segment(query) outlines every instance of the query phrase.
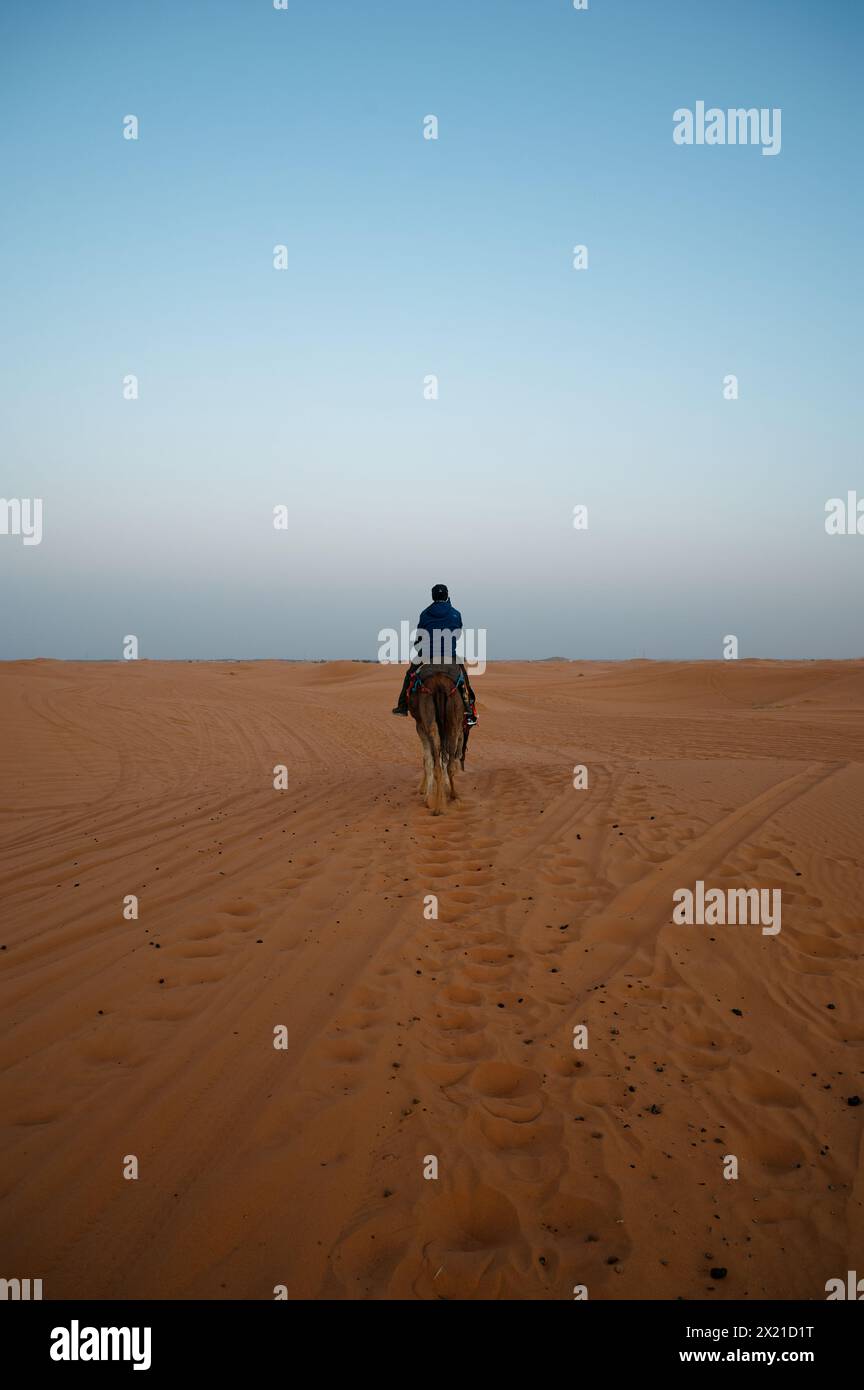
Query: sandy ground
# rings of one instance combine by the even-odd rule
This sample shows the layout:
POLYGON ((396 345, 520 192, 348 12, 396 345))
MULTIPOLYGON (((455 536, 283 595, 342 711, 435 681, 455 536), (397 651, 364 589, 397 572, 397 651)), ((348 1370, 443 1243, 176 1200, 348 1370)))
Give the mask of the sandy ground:
POLYGON ((481 722, 472 739, 460 803, 437 819, 416 798, 421 756, 413 725, 389 716, 401 673, 364 664, 8 663, 0 667, 4 754, 2 889, 2 1275, 43 1279, 45 1298, 270 1298, 284 1284, 290 1298, 567 1299, 583 1284, 590 1298, 825 1298, 825 1280, 864 1270, 862 1143, 864 1064, 861 951, 864 941, 864 663, 502 663, 477 680, 481 722), (782 927, 673 925, 672 891, 701 879, 710 886, 782 889, 782 927), (288 790, 273 789, 274 765, 288 767, 288 790), (588 789, 573 788, 574 765, 588 767, 588 789), (122 915, 128 894, 140 899, 137 921, 122 915), (588 1049, 572 1047, 577 1026, 587 1025, 588 1049), (138 1158, 138 1180, 123 1178, 128 1155, 138 1158), (738 1159, 738 1179, 723 1178, 727 1155, 738 1159), (424 916, 424 898, 435 894, 439 916, 424 916))

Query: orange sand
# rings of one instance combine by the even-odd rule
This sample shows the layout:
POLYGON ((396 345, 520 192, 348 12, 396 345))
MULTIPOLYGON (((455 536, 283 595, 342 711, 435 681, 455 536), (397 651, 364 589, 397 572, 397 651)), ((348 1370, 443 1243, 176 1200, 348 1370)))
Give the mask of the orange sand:
POLYGON ((0 869, 4 897, 1 1275, 43 1279, 45 1298, 268 1298, 283 1284, 291 1298, 570 1299, 577 1283, 593 1298, 825 1298, 825 1280, 864 1268, 862 1136, 864 1068, 861 950, 864 943, 864 663, 502 663, 477 680, 481 722, 471 741, 461 803, 436 820, 416 797, 421 752, 412 724, 389 716, 401 672, 355 663, 142 663, 0 665, 0 706, 6 738, 0 869), (754 926, 673 926, 672 891, 700 879, 713 886, 782 888, 782 932, 771 938, 754 926), (289 790, 273 790, 273 766, 288 766, 289 790), (139 895, 139 920, 123 919, 125 895, 139 895), (588 766, 588 790, 573 789, 574 765, 588 766), (588 1051, 571 1046, 576 1025, 588 1025, 588 1051), (726 1154, 738 1156, 739 1179, 723 1179, 726 1154), (138 1181, 123 1179, 125 1156, 138 1156, 138 1181), (273 1048, 274 1028, 288 1026, 288 1050, 273 1048), (427 894, 439 897, 438 920, 423 917, 427 894), (435 1155, 438 1179, 424 1179, 424 1158, 435 1155))

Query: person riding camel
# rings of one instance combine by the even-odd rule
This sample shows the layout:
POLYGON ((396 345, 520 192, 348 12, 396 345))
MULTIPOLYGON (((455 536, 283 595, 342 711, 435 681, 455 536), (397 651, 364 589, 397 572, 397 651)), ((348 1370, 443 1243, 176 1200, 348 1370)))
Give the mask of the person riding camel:
MULTIPOLYGON (((396 707, 392 711, 393 715, 408 716, 408 687, 412 677, 419 667, 428 663, 436 649, 444 646, 452 656, 452 649, 462 630, 462 618, 460 612, 450 603, 447 585, 437 584, 432 589, 432 603, 423 610, 417 624, 417 635, 415 639, 415 654, 408 667, 396 707), (418 643, 427 648, 425 655, 418 655, 417 648, 418 643), (451 634, 447 638, 440 634, 451 634)), ((458 684, 465 708, 467 725, 472 726, 478 722, 474 693, 470 685, 464 665, 460 665, 462 679, 458 684)))

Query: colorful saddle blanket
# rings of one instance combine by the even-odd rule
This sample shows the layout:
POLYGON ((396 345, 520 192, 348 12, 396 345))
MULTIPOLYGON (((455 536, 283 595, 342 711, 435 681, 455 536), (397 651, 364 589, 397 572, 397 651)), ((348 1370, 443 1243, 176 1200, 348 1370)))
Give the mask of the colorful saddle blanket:
POLYGON ((407 693, 409 697, 421 688, 425 679, 435 674, 443 674, 449 677, 457 687, 463 686, 465 678, 461 664, 426 664, 414 669, 407 693))

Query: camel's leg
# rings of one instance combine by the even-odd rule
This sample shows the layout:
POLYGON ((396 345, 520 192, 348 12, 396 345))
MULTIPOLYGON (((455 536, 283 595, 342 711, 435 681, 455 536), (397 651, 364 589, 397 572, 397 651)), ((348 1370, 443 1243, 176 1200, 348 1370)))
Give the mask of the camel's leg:
POLYGON ((448 795, 447 780, 444 768, 439 757, 435 767, 435 781, 431 808, 433 815, 440 815, 446 810, 448 795))
POLYGON ((423 752, 424 767, 421 788, 421 794, 425 801, 431 796, 434 785, 434 754, 428 738, 424 739, 423 752))
POLYGON ((416 726, 422 748, 424 765, 419 788, 420 795, 428 802, 434 787, 434 752, 428 734, 418 722, 416 726))
POLYGON ((430 767, 427 761, 427 742, 419 725, 416 725, 417 731, 421 744, 421 754, 423 762, 418 790, 419 795, 425 798, 427 791, 427 786, 429 775, 430 767))
POLYGON ((449 795, 452 800, 458 799, 458 792, 456 784, 456 774, 459 764, 457 759, 451 755, 449 759, 448 771, 449 785, 449 795))
POLYGON ((440 815, 446 809, 447 795, 441 745, 437 724, 432 724, 428 731, 428 735, 432 754, 434 783, 427 798, 427 806, 434 815, 440 815))
POLYGON ((465 771, 461 763, 463 748, 463 732, 460 712, 456 717, 458 721, 454 724, 452 720, 448 731, 448 764, 449 794, 453 800, 460 798, 456 783, 459 770, 465 771))

